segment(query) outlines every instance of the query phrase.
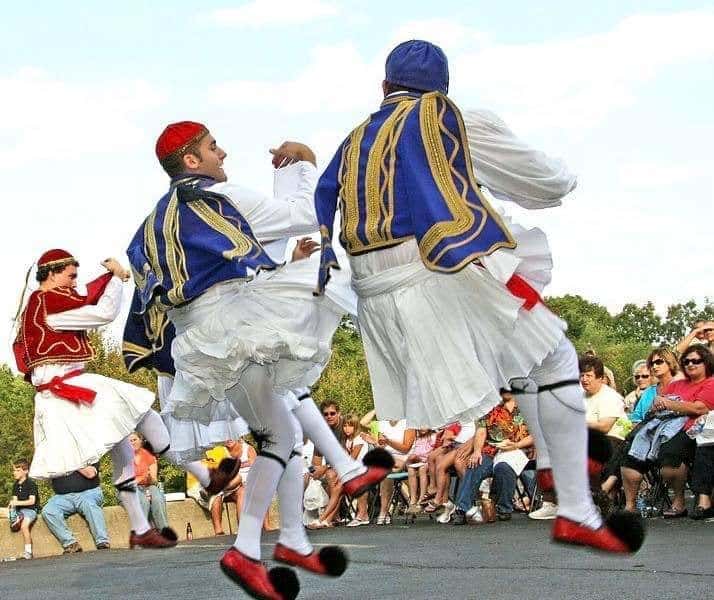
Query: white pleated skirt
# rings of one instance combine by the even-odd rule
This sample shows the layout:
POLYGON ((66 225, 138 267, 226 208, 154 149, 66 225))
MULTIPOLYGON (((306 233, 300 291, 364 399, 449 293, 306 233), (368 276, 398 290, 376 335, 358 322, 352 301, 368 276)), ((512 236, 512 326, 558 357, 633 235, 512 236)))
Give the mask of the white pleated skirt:
POLYGON ((281 271, 264 273, 251 282, 224 282, 213 287, 189 304, 171 311, 169 316, 176 328, 176 337, 171 348, 176 370, 173 384, 162 408, 162 415, 172 438, 171 457, 181 462, 198 459, 204 451, 228 439, 236 439, 247 432, 247 427, 238 410, 241 398, 285 393, 291 390, 313 386, 329 361, 332 338, 344 311, 328 298, 316 298, 311 294, 315 284, 301 276, 291 280, 290 273, 281 271), (251 365, 261 365, 271 385, 267 391, 254 377, 243 376, 251 365))
MULTIPOLYGON (((94 390, 97 396, 91 405, 78 404, 59 397, 48 391, 35 394, 34 437, 35 450, 29 475, 34 478, 49 479, 65 475, 96 462, 119 442, 135 430, 137 425, 149 410, 155 399, 154 393, 144 388, 95 374, 85 373, 67 380, 69 384, 94 390)), ((41 368, 44 375, 40 378, 32 377, 35 384, 44 383, 53 377, 78 368, 76 365, 46 365, 41 368)))

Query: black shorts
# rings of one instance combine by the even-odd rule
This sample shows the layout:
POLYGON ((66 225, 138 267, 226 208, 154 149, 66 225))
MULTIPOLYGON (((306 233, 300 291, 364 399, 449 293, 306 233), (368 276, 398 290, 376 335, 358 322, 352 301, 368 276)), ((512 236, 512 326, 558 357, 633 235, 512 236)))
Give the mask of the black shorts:
POLYGON ((668 467, 677 468, 683 463, 689 465, 693 462, 696 449, 696 442, 687 436, 685 432, 682 430, 669 440, 661 445, 658 457, 655 461, 640 461, 627 454, 621 466, 631 468, 644 474, 654 465, 662 467, 668 467))

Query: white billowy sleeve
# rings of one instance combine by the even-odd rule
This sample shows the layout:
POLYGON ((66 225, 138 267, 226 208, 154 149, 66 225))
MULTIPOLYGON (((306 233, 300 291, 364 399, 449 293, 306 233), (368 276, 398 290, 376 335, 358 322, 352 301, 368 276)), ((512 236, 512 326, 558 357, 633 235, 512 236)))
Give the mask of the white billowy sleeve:
POLYGON ((262 241, 310 234, 319 230, 314 204, 314 193, 318 175, 316 167, 308 162, 302 161, 276 171, 275 192, 274 197, 269 197, 248 189, 228 183, 217 184, 208 189, 228 196, 248 222, 257 238, 262 241))
POLYGON ((533 149, 513 134, 506 124, 495 114, 485 110, 465 110, 463 114, 469 147, 477 180, 488 188, 498 199, 514 202, 527 209, 538 209, 560 206, 562 199, 577 186, 577 177, 568 168, 562 160, 550 157, 540 151, 533 149))
POLYGON ((47 316, 47 324, 52 328, 58 330, 88 330, 109 324, 118 316, 121 307, 123 283, 118 277, 112 277, 96 305, 88 305, 47 316))

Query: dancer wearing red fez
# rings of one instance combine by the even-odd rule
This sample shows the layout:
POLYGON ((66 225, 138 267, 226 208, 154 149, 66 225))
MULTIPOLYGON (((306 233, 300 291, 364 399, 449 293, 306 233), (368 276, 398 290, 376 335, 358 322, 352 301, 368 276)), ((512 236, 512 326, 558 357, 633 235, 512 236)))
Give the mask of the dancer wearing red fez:
POLYGON ((162 415, 171 434, 172 452, 189 459, 197 457, 206 446, 227 438, 220 432, 239 427, 243 416, 259 443, 259 452, 246 484, 246 497, 235 543, 221 559, 222 571, 253 597, 279 600, 296 597, 299 584, 290 569, 267 570, 262 564, 260 542, 263 517, 276 490, 281 504, 281 532, 274 559, 322 575, 338 576, 346 569, 346 557, 340 548, 324 548, 317 553, 310 544, 301 521, 302 466, 299 448, 304 430, 338 471, 348 494, 358 494, 390 472, 389 458, 376 453, 361 463, 353 460, 340 448, 308 393, 329 359, 330 341, 345 309, 334 297, 314 299, 307 260, 283 265, 287 237, 303 235, 318 230, 312 199, 316 177, 315 156, 306 145, 290 142, 273 151, 275 166, 294 163, 276 172, 277 187, 284 189, 271 199, 227 183, 223 165, 226 154, 208 131, 194 123, 185 122, 168 126, 157 142, 157 157, 172 180, 169 190, 137 233, 128 250, 138 289, 133 303, 137 313, 166 312, 177 333, 171 347, 176 374, 170 389, 162 402, 162 415))
POLYGON ((59 477, 96 463, 108 451, 112 458, 114 483, 131 522, 130 545, 151 548, 169 547, 176 544, 176 535, 169 527, 160 532, 151 528, 140 506, 134 479, 133 450, 126 437, 137 428, 160 450, 169 444, 168 434, 158 414, 151 410, 154 394, 145 389, 99 375, 84 372, 84 365, 95 356, 86 331, 108 324, 115 319, 120 309, 123 283, 130 277, 115 259, 107 259, 102 263, 108 272, 88 284, 86 296, 76 292, 78 261, 67 251, 56 249, 45 252, 37 262, 36 280, 40 287, 30 294, 25 306, 18 311, 17 336, 13 346, 18 368, 36 388, 34 428, 35 451, 30 471, 32 477, 46 479, 59 477))

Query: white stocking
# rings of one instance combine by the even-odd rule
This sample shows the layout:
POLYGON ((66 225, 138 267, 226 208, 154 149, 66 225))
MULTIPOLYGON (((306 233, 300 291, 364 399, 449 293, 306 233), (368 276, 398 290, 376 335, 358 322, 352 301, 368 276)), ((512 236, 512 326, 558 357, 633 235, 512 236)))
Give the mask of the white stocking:
POLYGON ((111 453, 114 483, 118 488, 118 496, 120 501, 127 513, 132 530, 137 534, 141 535, 151 528, 142 509, 135 486, 134 459, 134 451, 127 437, 112 448, 111 453), (125 487, 134 489, 119 489, 125 487))

